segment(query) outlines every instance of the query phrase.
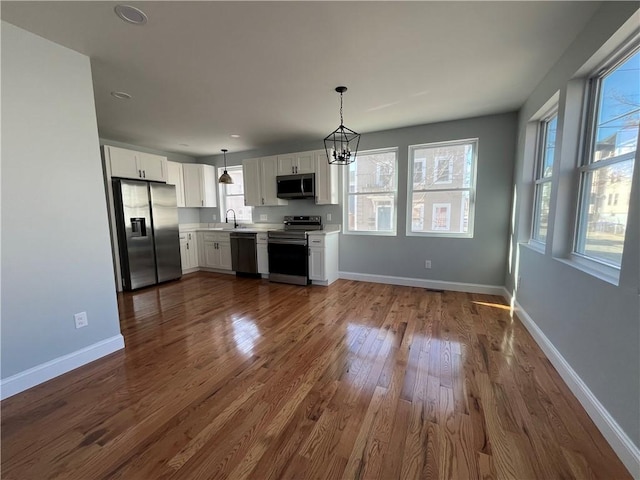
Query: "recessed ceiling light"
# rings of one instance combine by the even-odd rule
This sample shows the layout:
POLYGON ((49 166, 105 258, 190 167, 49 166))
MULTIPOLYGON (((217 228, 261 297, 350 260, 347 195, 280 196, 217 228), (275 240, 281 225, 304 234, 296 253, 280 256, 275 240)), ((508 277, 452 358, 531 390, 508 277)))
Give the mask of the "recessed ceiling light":
POLYGON ((119 99, 126 100, 130 99, 133 97, 131 95, 125 92, 118 91, 114 91, 110 94, 114 97, 119 99))
POLYGON ((230 137, 233 138, 240 138, 240 135, 238 134, 231 134, 230 137))
POLYGON ((127 22, 133 24, 140 25, 144 25, 147 21, 147 17, 145 13, 139 9, 135 7, 127 5, 117 5, 114 10, 118 17, 127 22))

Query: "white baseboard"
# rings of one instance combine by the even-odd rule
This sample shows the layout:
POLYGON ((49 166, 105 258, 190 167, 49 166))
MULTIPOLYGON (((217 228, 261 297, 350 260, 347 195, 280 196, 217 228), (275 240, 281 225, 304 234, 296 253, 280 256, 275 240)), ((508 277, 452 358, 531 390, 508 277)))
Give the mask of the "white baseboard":
POLYGON ((339 272, 339 278, 343 279, 368 282, 417 287, 438 290, 457 291, 471 293, 477 293, 502 296, 504 293, 504 287, 500 286, 442 281, 423 279, 370 274, 347 272, 339 272))
POLYGON ((1 380, 0 385, 0 399, 5 399, 70 371, 123 348, 124 348, 124 340, 123 335, 119 334, 66 355, 57 358, 1 380))
MULTIPOLYGON (((617 455, 628 470, 633 478, 640 478, 640 450, 628 436, 557 349, 529 315, 516 300, 512 305, 519 318, 553 365, 569 388, 576 397, 617 455)), ((511 294, 504 288, 503 295, 508 302, 512 301, 511 294)))

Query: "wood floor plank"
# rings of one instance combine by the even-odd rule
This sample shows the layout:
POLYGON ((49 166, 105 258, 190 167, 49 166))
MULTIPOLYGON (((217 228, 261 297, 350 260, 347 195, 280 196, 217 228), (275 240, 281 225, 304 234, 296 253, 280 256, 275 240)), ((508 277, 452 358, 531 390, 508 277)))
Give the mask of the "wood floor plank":
POLYGON ((211 273, 195 273, 178 281, 117 296, 125 349, 1 402, 1 477, 8 480, 77 479, 133 480, 224 479, 496 479, 572 478, 579 479, 630 479, 627 471, 523 325, 500 297, 340 280, 328 287, 298 287, 211 273))

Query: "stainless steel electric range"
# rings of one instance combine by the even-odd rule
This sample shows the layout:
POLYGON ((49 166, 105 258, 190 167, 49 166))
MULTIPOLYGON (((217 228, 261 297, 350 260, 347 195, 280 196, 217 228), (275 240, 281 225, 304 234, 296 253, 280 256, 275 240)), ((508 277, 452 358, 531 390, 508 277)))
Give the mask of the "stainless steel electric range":
POLYGON ((323 229, 322 218, 318 216, 284 216, 284 230, 268 231, 268 246, 269 280, 275 282, 303 285, 309 285, 308 270, 308 254, 307 232, 323 229))

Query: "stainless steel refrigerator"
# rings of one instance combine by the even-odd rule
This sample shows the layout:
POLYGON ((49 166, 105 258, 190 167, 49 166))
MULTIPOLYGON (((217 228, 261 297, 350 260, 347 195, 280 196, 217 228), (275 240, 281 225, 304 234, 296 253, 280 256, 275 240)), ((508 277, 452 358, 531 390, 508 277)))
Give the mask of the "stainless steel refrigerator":
POLYGON ((123 290, 131 290, 179 278, 182 274, 175 186, 165 184, 131 180, 113 179, 114 207, 116 222, 123 290))

